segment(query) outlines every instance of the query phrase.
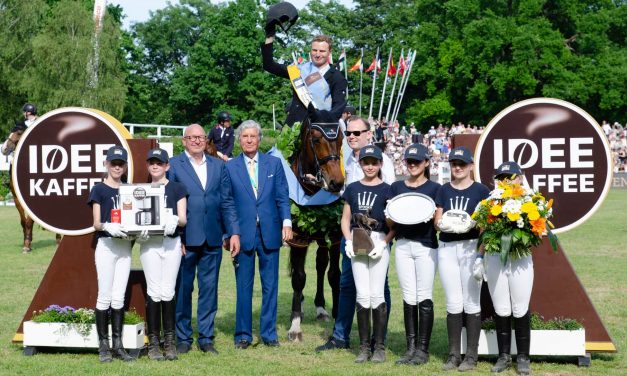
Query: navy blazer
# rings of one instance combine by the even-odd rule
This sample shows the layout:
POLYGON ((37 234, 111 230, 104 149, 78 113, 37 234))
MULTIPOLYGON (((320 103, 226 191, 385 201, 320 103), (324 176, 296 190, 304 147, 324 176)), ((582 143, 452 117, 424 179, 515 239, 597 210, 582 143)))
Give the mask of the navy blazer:
MULTIPOLYGON (((347 104, 346 94, 347 88, 347 82, 344 76, 336 69, 331 64, 330 68, 323 77, 327 82, 330 88, 332 103, 330 111, 319 110, 322 119, 331 119, 334 121, 338 121, 342 114, 347 104)), ((270 73, 280 77, 289 79, 289 75, 287 69, 287 65, 278 63, 273 60, 273 43, 266 44, 264 43, 261 48, 263 69, 270 73)), ((292 126, 296 122, 303 122, 307 114, 307 109, 302 103, 293 89, 293 96, 285 122, 288 126, 292 126)))
POLYGON ((290 208, 289 189, 281 161, 275 157, 258 152, 258 193, 256 198, 253 190, 243 153, 226 163, 227 170, 230 178, 239 224, 241 250, 252 250, 255 246, 256 222, 258 217, 264 246, 269 249, 279 249, 282 244, 282 234, 283 220, 291 219, 290 208))
POLYGON ((229 236, 239 234, 239 230, 232 192, 230 179, 224 162, 214 157, 206 156, 207 180, 205 189, 204 189, 186 153, 183 153, 170 159, 170 168, 168 172, 168 178, 172 181, 179 182, 185 185, 189 194, 187 208, 187 223, 181 234, 182 243, 188 246, 201 246, 206 242, 209 247, 222 247, 223 235, 229 236))

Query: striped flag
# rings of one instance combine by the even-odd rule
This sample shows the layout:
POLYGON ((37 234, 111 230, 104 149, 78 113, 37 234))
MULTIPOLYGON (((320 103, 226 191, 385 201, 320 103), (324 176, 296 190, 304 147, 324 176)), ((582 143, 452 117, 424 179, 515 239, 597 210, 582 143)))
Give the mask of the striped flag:
POLYGON ((381 70, 381 64, 380 60, 378 56, 375 56, 374 60, 373 61, 369 67, 364 71, 367 73, 368 73, 372 71, 376 68, 378 74, 381 70))
POLYGON ((346 62, 346 56, 345 51, 343 48, 340 57, 339 55, 338 64, 338 70, 341 71, 345 71, 347 67, 346 62))
POLYGON ((409 51, 407 60, 404 59, 402 53, 399 61, 399 66, 398 73, 401 75, 403 75, 405 70, 407 69, 407 61, 409 61, 410 53, 409 51))
POLYGON ((349 70, 349 72, 352 72, 358 70, 361 71, 359 72, 363 71, 362 57, 360 57, 357 61, 349 70))
POLYGON ((397 73, 397 69, 394 65, 393 57, 391 55, 390 57, 390 65, 387 73, 388 77, 392 77, 397 73))

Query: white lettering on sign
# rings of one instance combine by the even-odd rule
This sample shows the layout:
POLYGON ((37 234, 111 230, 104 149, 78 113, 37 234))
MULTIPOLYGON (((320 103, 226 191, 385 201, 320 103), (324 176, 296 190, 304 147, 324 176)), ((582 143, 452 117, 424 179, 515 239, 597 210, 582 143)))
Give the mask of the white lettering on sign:
POLYGON ((507 154, 503 149, 503 139, 494 139, 494 167, 495 169, 506 160, 511 161, 517 161, 523 170, 534 166, 540 158, 542 168, 565 168, 567 159, 571 168, 594 168, 594 161, 581 161, 582 157, 592 157, 592 147, 584 148, 584 145, 593 145, 593 138, 589 137, 581 138, 568 138, 569 150, 569 156, 565 159, 565 150, 564 146, 566 143, 566 138, 548 138, 542 139, 540 150, 534 141, 526 139, 507 139, 507 154), (529 148, 530 152, 529 158, 524 161, 520 159, 527 147, 529 148), (507 159, 503 157, 507 155, 507 159))
POLYGON ((55 174, 65 171, 69 165, 71 173, 90 173, 94 168, 96 173, 105 172, 104 162, 106 159, 106 151, 114 144, 96 144, 92 153, 92 145, 86 144, 75 144, 70 146, 69 154, 64 147, 57 145, 29 145, 29 173, 36 173, 55 174))
POLYGON ((561 191, 571 193, 581 192, 588 193, 594 192, 593 180, 594 176, 593 174, 547 174, 537 174, 532 176, 532 187, 537 190, 543 187, 547 187, 548 192, 552 193, 556 191, 556 187, 563 187, 561 191))
POLYGON ((81 195, 85 192, 89 192, 93 186, 102 181, 102 178, 78 178, 74 179, 69 178, 59 180, 57 179, 29 179, 29 190, 30 196, 67 196, 75 192, 76 195, 81 195))
MULTIPOLYGON (((590 160, 581 160, 585 157, 592 157, 593 137, 583 137, 579 138, 542 138, 540 148, 534 141, 527 139, 510 139, 506 140, 494 139, 494 166, 495 170, 505 160, 518 162, 523 170, 532 168, 539 162, 542 169, 557 169, 570 168, 575 169, 594 168, 594 162, 590 160), (503 150, 505 144, 508 150, 503 150), (522 160, 523 155, 527 158, 522 160), (530 151, 525 153, 526 149, 530 151)), ((531 180, 534 190, 545 186, 550 194, 559 190, 566 193, 589 192, 594 192, 593 174, 547 174, 531 175, 527 172, 527 177, 531 180)))

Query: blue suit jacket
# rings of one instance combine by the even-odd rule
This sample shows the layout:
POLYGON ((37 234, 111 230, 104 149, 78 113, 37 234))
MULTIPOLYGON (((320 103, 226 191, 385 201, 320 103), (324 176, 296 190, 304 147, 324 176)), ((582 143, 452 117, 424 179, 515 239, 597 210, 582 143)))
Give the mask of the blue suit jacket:
POLYGON ((170 159, 170 169, 168 173, 168 178, 173 181, 179 182, 185 185, 189 194, 187 208, 187 223, 181 234, 182 243, 188 246, 202 246, 206 240, 208 246, 221 248, 223 235, 239 234, 239 230, 236 212, 231 189, 231 182, 224 163, 216 158, 206 156, 207 180, 204 190, 200 181, 186 154, 183 153, 170 159))
POLYGON ((252 250, 255 246, 256 222, 258 217, 264 246, 269 249, 279 249, 282 244, 282 228, 284 219, 291 219, 289 193, 287 182, 281 161, 277 158, 258 152, 258 193, 256 198, 254 193, 243 154, 231 160, 226 164, 231 183, 239 223, 241 250, 252 250))

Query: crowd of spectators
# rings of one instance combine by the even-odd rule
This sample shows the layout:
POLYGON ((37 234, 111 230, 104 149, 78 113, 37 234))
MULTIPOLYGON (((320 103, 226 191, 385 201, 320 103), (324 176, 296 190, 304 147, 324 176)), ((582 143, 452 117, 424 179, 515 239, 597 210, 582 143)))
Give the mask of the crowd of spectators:
POLYGON ((602 128, 609 141, 612 158, 614 165, 614 172, 627 172, 627 124, 623 125, 615 121, 611 126, 607 121, 603 121, 602 128))
MULTIPOLYGON (((412 123, 408 126, 400 126, 399 122, 395 121, 393 126, 389 126, 384 120, 376 120, 370 119, 371 127, 375 129, 375 139, 394 163, 394 168, 397 176, 407 176, 407 168, 402 162, 403 153, 406 147, 413 143, 421 143, 428 147, 432 154, 430 169, 431 176, 437 177, 440 163, 447 162, 448 153, 451 148, 451 139, 454 134, 478 134, 484 131, 484 126, 467 125, 460 122, 456 124, 432 126, 424 134, 412 123)), ((614 167, 614 172, 627 172, 627 124, 624 126, 615 121, 611 126, 607 121, 603 121, 602 128, 609 141, 614 167)))
POLYGON ((413 143, 421 143, 429 148, 431 155, 430 174, 434 177, 438 175, 440 162, 448 162, 448 154, 451 148, 451 136, 458 134, 478 134, 483 132, 484 126, 467 125, 460 122, 449 126, 441 124, 437 126, 431 126, 429 130, 423 134, 412 122, 409 126, 401 126, 396 120, 393 126, 388 126, 385 120, 381 121, 375 121, 371 119, 371 126, 375 128, 375 138, 385 152, 393 162, 396 176, 408 175, 406 167, 402 162, 403 153, 406 147, 413 143))

